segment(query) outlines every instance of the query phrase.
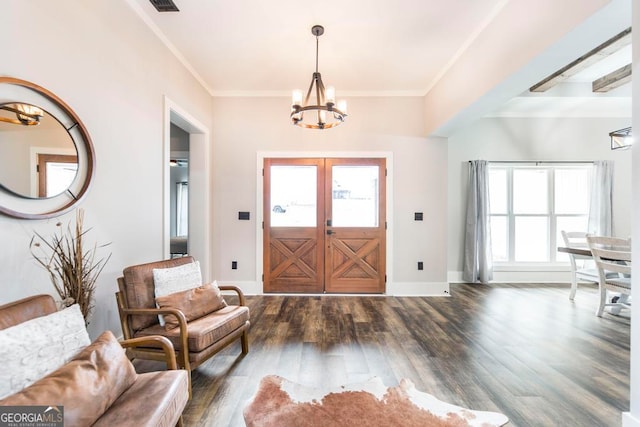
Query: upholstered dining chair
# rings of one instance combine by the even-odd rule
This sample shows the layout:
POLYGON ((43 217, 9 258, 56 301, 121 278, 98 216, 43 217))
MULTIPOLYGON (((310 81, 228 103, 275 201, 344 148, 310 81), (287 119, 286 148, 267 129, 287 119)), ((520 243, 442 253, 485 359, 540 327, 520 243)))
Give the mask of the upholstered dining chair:
MULTIPOLYGON (((116 297, 124 339, 155 335, 166 336, 175 347, 177 364, 190 372, 218 352, 239 338, 241 342, 242 354, 248 353, 248 330, 250 325, 249 310, 246 306, 243 292, 236 286, 219 286, 212 284, 188 289, 165 296, 156 298, 158 274, 162 272, 192 270, 191 266, 196 264, 192 256, 131 266, 123 269, 123 276, 117 279, 119 288, 116 297), (219 291, 232 291, 237 295, 238 305, 228 305, 219 291), (162 325, 163 319, 167 323, 162 325)), ((129 351, 129 356, 133 358, 163 360, 161 349, 154 347, 140 347, 129 351)), ((185 274, 184 281, 200 280, 198 267, 196 280, 192 273, 185 274)), ((180 282, 179 274, 176 282, 180 282)))
POLYGON ((599 275, 599 304, 595 314, 601 318, 605 307, 609 306, 613 307, 619 311, 620 308, 630 308, 630 304, 628 298, 631 292, 631 243, 630 239, 619 238, 615 237, 593 236, 588 235, 587 241, 598 269, 599 275), (608 299, 608 291, 620 293, 621 295, 608 299))
MULTIPOLYGON (((591 256, 586 256, 575 254, 568 254, 571 266, 571 288, 569 296, 569 300, 574 300, 577 291, 578 281, 594 283, 599 283, 599 276, 597 268, 593 264, 593 260, 591 256)), ((566 247, 581 248, 588 249, 587 239, 587 232, 567 231, 562 230, 561 233, 566 247)))

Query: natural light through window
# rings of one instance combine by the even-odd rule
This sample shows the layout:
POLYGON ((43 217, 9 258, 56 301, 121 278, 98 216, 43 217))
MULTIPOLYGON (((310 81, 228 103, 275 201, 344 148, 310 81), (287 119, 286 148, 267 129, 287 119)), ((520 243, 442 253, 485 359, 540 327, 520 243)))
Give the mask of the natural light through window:
POLYGON ((562 245, 561 231, 587 231, 590 186, 592 163, 562 164, 496 164, 489 165, 489 175, 492 249, 494 262, 500 264, 544 263, 567 262, 566 255, 557 253, 557 246, 562 245))

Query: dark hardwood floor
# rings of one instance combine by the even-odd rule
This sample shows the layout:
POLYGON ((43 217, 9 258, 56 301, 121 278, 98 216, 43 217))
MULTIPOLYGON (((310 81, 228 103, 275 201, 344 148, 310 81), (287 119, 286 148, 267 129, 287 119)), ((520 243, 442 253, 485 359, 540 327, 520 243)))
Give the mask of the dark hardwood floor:
POLYGON ((620 426, 621 412, 629 410, 629 319, 606 313, 602 319, 595 316, 597 299, 595 287, 580 286, 575 302, 568 300, 569 288, 564 285, 451 285, 451 297, 255 296, 247 298, 251 311, 250 354, 241 358, 239 342, 220 353, 193 373, 193 397, 184 414, 185 426, 243 426, 242 409, 254 393, 261 378, 271 373, 310 386, 337 385, 363 381, 378 375, 387 386, 396 386, 401 378, 410 378, 419 390, 430 393, 444 401, 479 410, 500 411, 510 418, 509 426, 620 426))

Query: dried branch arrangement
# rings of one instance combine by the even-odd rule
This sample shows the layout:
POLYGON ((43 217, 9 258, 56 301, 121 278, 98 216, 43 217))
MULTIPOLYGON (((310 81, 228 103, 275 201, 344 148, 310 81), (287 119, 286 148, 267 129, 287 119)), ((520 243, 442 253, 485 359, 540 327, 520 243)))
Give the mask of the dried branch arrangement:
POLYGON ((35 260, 48 271, 53 285, 61 300, 61 305, 65 307, 78 303, 85 319, 85 323, 89 325, 89 318, 94 307, 94 293, 97 279, 112 255, 110 254, 105 258, 96 258, 97 250, 109 244, 100 245, 94 244, 92 248, 85 250, 83 246, 85 235, 90 230, 83 230, 83 221, 84 213, 83 209, 77 209, 75 224, 72 230, 71 224, 67 225, 66 233, 62 228, 60 221, 55 225, 61 229, 48 239, 36 232, 30 243, 30 251, 35 260))

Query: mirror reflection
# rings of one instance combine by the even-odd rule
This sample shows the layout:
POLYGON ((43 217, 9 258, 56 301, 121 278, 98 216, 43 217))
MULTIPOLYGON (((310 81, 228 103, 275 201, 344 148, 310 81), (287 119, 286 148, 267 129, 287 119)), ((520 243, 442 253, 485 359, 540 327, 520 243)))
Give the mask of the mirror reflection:
POLYGON ((67 190, 75 178, 78 170, 78 156, 73 140, 65 128, 52 116, 38 106, 22 103, 0 104, 0 185, 18 196, 29 198, 47 198, 55 196, 67 190))
POLYGON ((189 240, 189 182, 189 133, 184 130, 176 124, 171 123, 170 130, 170 179, 170 225, 169 229, 170 241, 170 254, 171 258, 181 257, 188 254, 189 240))

